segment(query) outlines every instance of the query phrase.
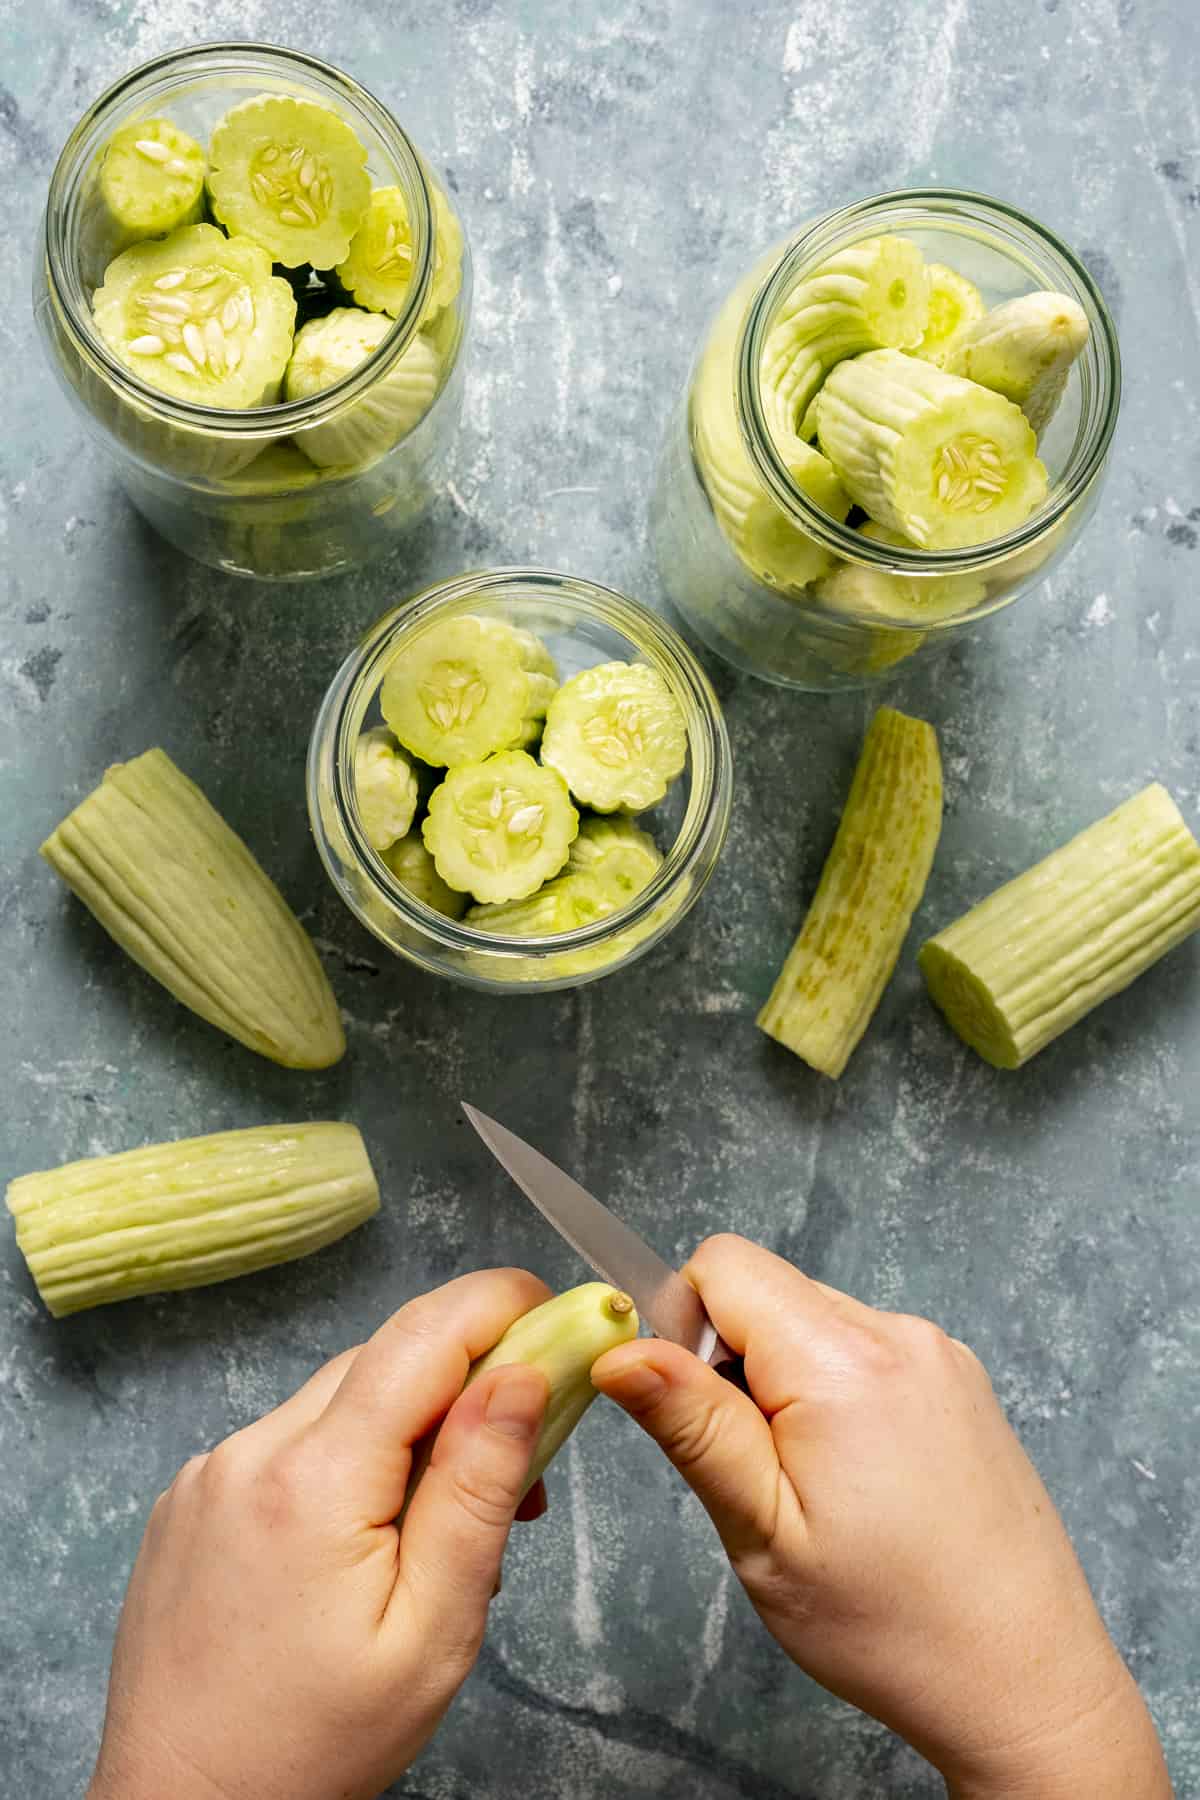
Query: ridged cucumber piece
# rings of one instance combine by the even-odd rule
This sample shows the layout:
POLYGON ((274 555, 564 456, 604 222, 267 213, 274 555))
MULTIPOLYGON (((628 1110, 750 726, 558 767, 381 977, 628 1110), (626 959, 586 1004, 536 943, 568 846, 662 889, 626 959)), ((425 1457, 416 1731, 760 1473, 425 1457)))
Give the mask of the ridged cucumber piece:
MULTIPOLYGON (((376 381, 367 392, 328 421, 296 432, 295 441, 318 467, 357 465, 386 453, 424 417, 436 397, 441 380, 441 364, 436 349, 423 335, 415 336, 385 378, 376 381)), ((393 327, 386 316, 353 308, 337 308, 322 317, 312 319, 297 332, 285 379, 285 396, 290 402, 313 397, 347 376, 378 348, 393 327)))
POLYGON ((568 864, 568 872, 587 874, 593 878, 623 906, 645 887, 657 872, 663 860, 662 854, 652 837, 627 816, 616 816, 585 819, 572 847, 568 864))
MULTIPOLYGON (((898 574, 844 561, 815 585, 814 595, 823 604, 837 610, 919 622, 940 620, 958 615, 985 599, 986 581, 970 573, 941 576, 898 574)), ((910 541, 898 533, 870 521, 862 527, 862 536, 887 544, 911 547, 910 541)))
POLYGON ((683 712, 663 677, 649 665, 614 661, 583 670, 560 687, 549 704, 541 750, 542 762, 558 771, 576 799, 599 812, 639 812, 658 803, 685 766, 688 744, 683 712))
POLYGON ((296 302, 288 284, 272 275, 268 254, 245 237, 229 237, 210 224, 184 226, 164 239, 142 241, 125 250, 109 266, 92 302, 98 332, 119 360, 139 378, 173 396, 209 407, 252 408, 275 402, 291 351, 296 302))
POLYGON ((282 497, 314 487, 322 480, 322 473, 287 438, 271 444, 231 478, 231 486, 245 496, 282 497))
POLYGON ((206 157, 199 143, 166 118, 153 118, 126 124, 113 135, 104 151, 98 179, 98 193, 106 209, 113 240, 113 252, 139 239, 161 236, 203 219, 206 157))
POLYGON ((427 907, 455 920, 461 918, 468 905, 468 896, 450 887, 438 874, 434 860, 425 846, 419 831, 414 831, 382 852, 383 861, 403 886, 427 907))
POLYGON ((928 324, 914 354, 940 367, 947 367, 947 359, 972 326, 985 315, 986 307, 980 291, 973 283, 953 269, 941 264, 930 264, 926 267, 929 286, 928 324))
POLYGON ((1040 436, 1049 423, 1061 399, 1071 367, 1089 340, 1087 314, 1069 295, 1040 291, 1021 296, 991 310, 975 323, 956 346, 946 366, 952 371, 1000 394, 1022 408, 1034 432, 1040 436))
POLYGON ((524 899, 563 869, 580 823, 564 782, 553 768, 542 767, 523 751, 503 751, 482 761, 453 767, 431 797, 422 835, 443 880, 482 903, 524 899))
POLYGON ((896 530, 922 548, 960 548, 984 542, 1021 526, 1043 501, 1047 491, 1047 473, 1036 453, 1036 439, 1022 411, 1011 402, 986 388, 896 350, 878 350, 844 361, 831 373, 821 391, 817 408, 821 445, 853 499, 877 522, 896 530))
POLYGON ((476 928, 499 934, 538 937, 570 931, 605 918, 625 902, 592 872, 571 872, 568 865, 568 872, 549 881, 529 897, 496 904, 471 906, 466 915, 466 922, 476 928))
POLYGON ((923 945, 918 960, 932 998, 957 1034, 994 1067, 1017 1069, 1104 1000, 1117 993, 1200 926, 1200 848, 1167 790, 1153 783, 1019 877, 1006 884, 923 945))
POLYGON ((844 358, 878 347, 911 348, 919 344, 928 324, 928 286, 924 260, 917 246, 901 236, 887 235, 862 241, 838 252, 793 288, 767 338, 760 366, 760 387, 769 427, 777 438, 804 436, 805 414, 830 370, 844 358))
POLYGON ((249 237, 290 269, 306 263, 321 271, 342 262, 367 210, 371 190, 365 148, 351 127, 333 108, 303 97, 263 94, 235 105, 217 124, 210 137, 208 186, 214 217, 232 233, 249 237))
POLYGON ((757 1020, 761 1029, 820 1072, 837 1079, 867 1027, 896 964, 913 913, 923 894, 942 825, 942 774, 936 735, 930 724, 881 707, 869 727, 840 825, 803 927, 757 1020))
POLYGON ((555 666, 544 645, 533 634, 499 619, 461 614, 429 626, 401 648, 388 669, 380 693, 380 710, 401 744, 420 760, 440 768, 476 762, 499 750, 522 747, 538 738, 556 682, 555 666))
POLYGON ((379 1210, 378 1186, 362 1139, 355 1126, 331 1121, 227 1131, 83 1160, 16 1179, 7 1187, 7 1206, 15 1221, 17 1241, 44 1303, 55 1317, 138 1296, 198 1287, 295 1260, 343 1237, 379 1210))
POLYGON ((108 769, 100 786, 84 799, 40 847, 44 857, 127 953, 186 1006, 261 1055, 291 1068, 325 1068, 341 1058, 346 1045, 335 999, 308 935, 240 838, 160 748, 108 769))
MULTIPOLYGON (((345 258, 335 269, 338 281, 358 306, 397 317, 404 307, 413 272, 412 238, 406 198, 399 185, 373 188, 368 209, 345 258)), ((453 302, 461 286, 463 242, 462 227, 439 186, 429 183, 435 222, 435 257, 433 278, 427 309, 430 315, 453 302)))
POLYGON ((355 798, 365 835, 373 848, 383 853, 411 830, 418 803, 418 783, 411 765, 386 727, 377 727, 361 733, 355 746, 353 767, 355 798))

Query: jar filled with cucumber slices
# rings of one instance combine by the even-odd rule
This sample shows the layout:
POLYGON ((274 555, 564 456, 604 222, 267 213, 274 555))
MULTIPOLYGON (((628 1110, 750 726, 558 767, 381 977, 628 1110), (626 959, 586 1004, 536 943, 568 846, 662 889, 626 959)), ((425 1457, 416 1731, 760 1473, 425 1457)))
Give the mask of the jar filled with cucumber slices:
POLYGON ((917 657, 929 655, 1039 584, 1080 533, 1098 498, 1119 404, 1120 362, 1114 326, 1094 281, 1076 255, 1035 220, 998 201, 960 191, 914 190, 883 195, 822 216, 759 261, 730 292, 702 342, 663 450, 651 506, 651 529, 662 580, 673 605, 708 646, 737 667, 781 685, 816 691, 871 686, 917 657))
POLYGON ((458 424, 471 289, 469 251, 449 190, 385 108, 348 76, 304 54, 262 45, 230 44, 173 52, 131 73, 100 98, 71 134, 52 177, 33 283, 35 311, 51 363, 136 506, 164 536, 192 557, 234 573, 278 581, 321 577, 393 550, 434 499, 458 424))
POLYGON ((314 835, 328 874, 347 905, 391 950, 426 969, 484 989, 513 992, 573 987, 623 967, 652 948, 684 918, 715 868, 728 826, 732 787, 729 743, 718 703, 702 668, 680 637, 648 609, 604 587, 547 571, 514 569, 470 574, 430 589, 382 618, 347 658, 327 692, 314 727, 308 758, 308 805, 314 835))

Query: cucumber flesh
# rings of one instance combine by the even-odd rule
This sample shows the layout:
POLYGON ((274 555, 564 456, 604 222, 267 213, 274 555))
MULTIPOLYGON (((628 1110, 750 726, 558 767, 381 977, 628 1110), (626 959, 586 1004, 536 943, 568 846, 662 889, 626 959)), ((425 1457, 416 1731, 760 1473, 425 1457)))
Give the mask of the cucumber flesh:
POLYGON ((503 751, 482 761, 453 767, 431 797, 422 835, 441 878, 456 890, 468 892, 480 903, 524 899, 563 869, 580 823, 563 779, 551 768, 541 766, 523 751, 503 751))
MULTIPOLYGON (((412 240, 406 197, 399 185, 373 188, 367 211, 349 247, 348 255, 336 268, 337 280, 356 305, 397 318, 404 307, 413 272, 412 240)), ((463 247, 462 227, 440 188, 431 182, 429 186, 435 222, 435 262, 427 313, 431 314, 452 303, 460 288, 463 247)))
POLYGON ((466 923, 478 929, 502 935, 541 937, 570 931, 606 918, 624 902, 596 876, 588 872, 568 872, 547 882, 531 896, 498 904, 472 906, 466 914, 466 923))
POLYGON ((929 287, 928 323, 914 354, 940 367, 947 367, 947 359, 975 322, 984 316, 986 309, 982 295, 975 285, 956 271, 942 264, 927 265, 929 287))
POLYGON ((626 816, 615 815, 585 819, 571 850, 568 866, 570 874, 586 874, 592 877, 622 905, 631 899, 649 883, 663 862, 662 854, 651 836, 626 816))
POLYGON ((401 744, 422 761, 441 768, 479 762, 496 751, 524 746, 537 738, 555 685, 555 666, 543 644, 530 633, 498 619, 461 614, 430 626, 401 647, 387 672, 380 693, 380 710, 401 744))
POLYGON ((1024 295, 995 308, 974 323, 956 346, 946 367, 998 393, 1022 408, 1034 432, 1040 436, 1048 425, 1062 397, 1071 367, 1089 340, 1089 326, 1086 313, 1070 296, 1041 291, 1024 295))
MULTIPOLYGON (((927 576, 896 573, 844 561, 815 585, 814 594, 821 603, 836 610, 921 622, 938 620, 958 615, 979 603, 986 595, 986 582, 973 574, 931 575, 927 576)), ((885 544, 909 546, 909 541, 898 533, 870 521, 861 528, 863 536, 885 544)))
POLYGON ((548 707, 541 751, 543 763, 559 772, 575 798, 599 812, 639 812, 659 802, 683 768, 687 753, 687 731, 681 709, 663 677, 648 665, 614 661, 584 670, 559 687, 548 707))
POLYGON ((389 730, 379 727, 361 733, 354 748, 354 793, 362 826, 371 846, 380 853, 405 836, 411 828, 418 804, 418 786, 415 773, 389 730))
POLYGON ((98 181, 99 194, 107 211, 115 250, 143 238, 161 236, 203 219, 206 154, 195 140, 164 117, 128 123, 115 133, 105 148, 98 181))
MULTIPOLYGON (((408 345, 389 373, 329 420, 297 431, 294 439, 314 464, 321 467, 361 464, 387 452, 416 426, 432 405, 439 389, 441 365, 435 348, 419 334, 408 345)), ((310 319, 296 334, 283 386, 288 401, 310 398, 348 376, 382 344, 393 327, 387 316, 354 308, 336 308, 322 317, 310 319)))
POLYGON ((413 831, 381 853, 382 859, 395 877, 414 897, 430 908, 454 920, 461 918, 468 905, 468 895, 450 887, 437 872, 436 866, 418 831, 413 831))
POLYGON ((291 269, 307 263, 317 270, 328 269, 343 260, 367 210, 371 190, 366 168, 366 150, 351 127, 335 110, 313 100, 281 95, 260 95, 233 106, 216 125, 210 138, 208 186, 214 217, 232 233, 247 236, 267 250, 273 259, 291 269))

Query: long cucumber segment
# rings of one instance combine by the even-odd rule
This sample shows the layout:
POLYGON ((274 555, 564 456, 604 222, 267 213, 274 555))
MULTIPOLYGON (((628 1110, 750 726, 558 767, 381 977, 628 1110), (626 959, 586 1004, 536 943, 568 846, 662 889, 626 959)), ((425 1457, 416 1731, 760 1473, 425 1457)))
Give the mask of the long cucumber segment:
POLYGON ((11 1181, 6 1196, 21 1251, 45 1304, 55 1317, 138 1296, 205 1285, 296 1259, 339 1239, 378 1211, 380 1194, 359 1130, 346 1123, 317 1122, 228 1131, 79 1161, 11 1181))
POLYGON ((855 501, 876 521, 928 549, 962 548, 1001 536, 1024 523, 1045 498, 1048 482, 1031 427, 1018 406, 979 384, 948 373, 916 357, 885 348, 842 362, 826 379, 816 406, 822 448, 855 501))
POLYGON ((497 751, 525 746, 538 738, 556 685, 556 669, 547 649, 534 634, 498 618, 463 614, 432 624, 400 647, 385 676, 380 693, 380 710, 401 744, 419 759, 438 768, 478 762, 497 751))
POLYGON ((311 1069, 329 1067, 346 1049, 336 1001, 308 935, 241 839, 162 750, 153 749, 125 764, 117 764, 46 840, 40 852, 123 949, 183 1004, 258 1053, 285 1066, 311 1069))
POLYGON ((1118 992, 1200 926, 1200 847, 1167 791, 1158 783, 1148 786, 1051 855, 989 896, 923 946, 918 959, 932 998, 958 1035, 997 1068, 1017 1069, 1096 1006, 1118 992))
POLYGON ((867 1027, 897 961, 914 911, 922 896, 940 834, 942 815, 942 774, 936 734, 930 724, 881 707, 869 727, 839 827, 804 925, 757 1020, 759 1028, 822 1073, 837 1079, 867 1027))
POLYGON ((947 367, 947 360, 974 324, 984 316, 986 307, 979 289, 965 277, 946 265, 930 264, 927 268, 929 287, 929 305, 926 329, 914 352, 918 356, 940 367, 947 367))
POLYGON ((355 745, 353 762, 354 794, 365 835, 374 849, 383 853, 410 831, 418 804, 418 782, 412 767, 389 730, 377 727, 361 733, 355 745))
POLYGON ((541 766, 523 751, 505 751, 477 763, 456 765, 432 794, 422 830, 426 847, 434 859, 439 876, 452 888, 468 893, 480 903, 525 899, 563 869, 580 823, 562 777, 552 768, 541 766))
POLYGON ((295 96, 264 94, 235 104, 216 125, 210 138, 208 183, 214 216, 231 232, 246 235, 264 247, 274 260, 292 269, 306 263, 321 271, 342 262, 367 210, 371 189, 366 169, 366 150, 349 124, 330 106, 295 96))
POLYGON ((200 220, 204 212, 205 152, 195 140, 166 118, 153 118, 130 123, 118 130, 108 142, 98 176, 99 194, 107 209, 112 232, 126 244, 142 238, 160 236, 200 220))
POLYGON ((684 767, 687 754, 687 730, 682 711, 665 679, 650 665, 615 661, 583 670, 558 688, 547 711, 541 754, 544 764, 557 770, 576 799, 599 812, 639 812, 658 803, 684 767))
POLYGON ((1001 394, 1022 408, 1034 432, 1040 436, 1053 416, 1064 392, 1070 369, 1089 339, 1088 315, 1074 299, 1061 293, 1040 291, 1015 298, 991 310, 971 326, 954 348, 945 366, 954 373, 970 379, 1001 394))
MULTIPOLYGON (((419 333, 408 345, 386 376, 375 381, 368 391, 322 423, 297 431, 295 441, 318 468, 362 464, 387 452, 414 428, 429 410, 438 392, 442 368, 437 349, 419 333)), ((393 326, 388 316, 355 308, 337 308, 308 322, 296 334, 285 377, 284 394, 288 402, 311 398, 348 376, 382 344, 393 326)))

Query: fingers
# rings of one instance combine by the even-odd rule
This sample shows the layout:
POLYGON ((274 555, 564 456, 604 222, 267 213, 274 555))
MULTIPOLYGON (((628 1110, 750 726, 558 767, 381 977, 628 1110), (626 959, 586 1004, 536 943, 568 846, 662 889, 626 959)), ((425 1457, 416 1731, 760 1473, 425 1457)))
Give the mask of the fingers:
POLYGON ((425 1630, 436 1631, 439 1649, 467 1665, 473 1658, 483 1634, 489 1601, 497 1590, 504 1551, 525 1485, 549 1395, 549 1384, 542 1370, 518 1364, 498 1368, 477 1379, 454 1403, 438 1434, 431 1461, 412 1496, 401 1533, 399 1576, 388 1613, 411 1641, 414 1613, 425 1630))
POLYGON ((604 1354, 591 1369, 593 1384, 625 1409, 652 1437, 700 1498, 731 1556, 747 1555, 767 1544, 775 1532, 780 1501, 795 1504, 789 1490, 786 1495, 770 1426, 754 1402, 689 1352, 663 1339, 634 1341, 604 1354))
POLYGON ((250 1429, 259 1430, 279 1441, 295 1435, 316 1421, 323 1413, 362 1349, 360 1344, 344 1351, 319 1368, 298 1390, 250 1429))
POLYGON ((515 1319, 549 1296, 545 1285, 526 1271, 505 1269, 476 1272, 412 1301, 389 1319, 357 1354, 326 1406, 305 1432, 306 1447, 320 1458, 332 1484, 359 1518, 375 1525, 395 1519, 403 1504, 413 1445, 442 1417, 461 1390, 471 1362, 495 1344, 515 1319))

